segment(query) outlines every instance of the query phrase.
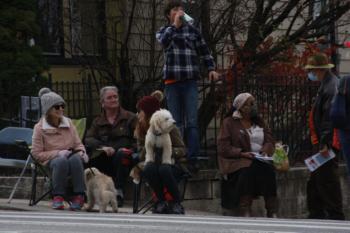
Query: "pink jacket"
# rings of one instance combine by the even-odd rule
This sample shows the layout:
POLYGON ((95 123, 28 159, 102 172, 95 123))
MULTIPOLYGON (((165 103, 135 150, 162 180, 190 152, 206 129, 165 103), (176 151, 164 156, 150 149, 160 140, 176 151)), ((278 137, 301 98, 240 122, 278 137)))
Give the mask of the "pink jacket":
POLYGON ((32 141, 32 154, 39 162, 43 164, 47 164, 51 160, 56 157, 60 150, 66 150, 70 149, 77 150, 81 150, 85 151, 85 148, 81 141, 79 137, 76 129, 72 122, 68 117, 64 117, 61 123, 58 128, 56 128, 48 124, 44 116, 35 126, 34 129, 32 141))

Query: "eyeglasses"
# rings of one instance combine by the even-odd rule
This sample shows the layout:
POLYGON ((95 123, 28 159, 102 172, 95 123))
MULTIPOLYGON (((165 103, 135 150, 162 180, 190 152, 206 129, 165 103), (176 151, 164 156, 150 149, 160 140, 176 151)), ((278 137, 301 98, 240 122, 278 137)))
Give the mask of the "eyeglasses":
POLYGON ((65 105, 63 104, 59 104, 61 105, 55 105, 52 107, 56 110, 59 110, 60 108, 65 109, 65 105))

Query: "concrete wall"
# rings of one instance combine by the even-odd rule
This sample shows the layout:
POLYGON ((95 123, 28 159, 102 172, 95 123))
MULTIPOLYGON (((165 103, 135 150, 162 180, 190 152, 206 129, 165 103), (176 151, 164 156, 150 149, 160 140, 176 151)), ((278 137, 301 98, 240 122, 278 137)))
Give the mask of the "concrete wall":
MULTIPOLYGON (((279 217, 286 218, 303 218, 307 217, 306 192, 306 185, 309 175, 308 170, 304 167, 300 167, 296 168, 291 168, 288 173, 278 173, 277 179, 278 191, 278 195, 280 204, 278 214, 279 217)), ((215 213, 221 213, 225 215, 235 215, 235 211, 229 211, 225 209, 221 208, 220 201, 221 201, 220 196, 221 193, 219 175, 211 172, 207 173, 201 172, 198 177, 190 181, 190 183, 184 199, 190 199, 185 201, 185 207, 215 213)), ((350 217, 349 213, 350 207, 350 185, 345 166, 341 164, 340 169, 340 173, 342 189, 344 210, 348 220, 350 217)), ((253 216, 265 216, 264 203, 262 197, 261 197, 253 202, 253 216)))
MULTIPOLYGON (((291 168, 288 173, 279 173, 277 177, 278 185, 278 193, 280 204, 278 216, 282 218, 304 218, 307 216, 306 195, 306 184, 309 174, 305 167, 291 168)), ((195 177, 191 178, 188 182, 186 191, 184 204, 185 208, 194 210, 205 211, 215 214, 235 215, 233 213, 221 208, 220 201, 220 176, 216 170, 205 170, 200 172, 195 177)), ((344 212, 347 214, 347 219, 350 219, 350 188, 345 166, 343 164, 340 168, 340 173, 342 188, 344 212)), ((7 198, 17 177, 7 177, 2 176, 0 179, 0 198, 7 198)), ((31 183, 31 177, 25 177, 19 186, 19 188, 15 195, 15 198, 24 198, 29 199, 31 183)), ((261 198, 253 202, 253 216, 264 216, 265 213, 263 200, 261 198)), ((126 190, 126 196, 131 198, 127 201, 132 202, 132 185, 129 185, 126 190)), ((38 195, 43 192, 44 186, 42 177, 39 181, 39 186, 38 195)), ((142 193, 143 198, 149 195, 149 188, 145 188, 142 193)))

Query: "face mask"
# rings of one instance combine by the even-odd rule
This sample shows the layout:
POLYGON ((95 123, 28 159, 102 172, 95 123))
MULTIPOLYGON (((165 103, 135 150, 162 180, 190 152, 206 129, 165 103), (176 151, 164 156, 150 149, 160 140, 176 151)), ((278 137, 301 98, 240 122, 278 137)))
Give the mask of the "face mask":
POLYGON ((311 81, 318 81, 318 79, 316 75, 312 72, 308 72, 308 79, 311 81))
POLYGON ((255 104, 251 107, 250 112, 250 118, 256 118, 258 115, 258 109, 256 104, 255 104))

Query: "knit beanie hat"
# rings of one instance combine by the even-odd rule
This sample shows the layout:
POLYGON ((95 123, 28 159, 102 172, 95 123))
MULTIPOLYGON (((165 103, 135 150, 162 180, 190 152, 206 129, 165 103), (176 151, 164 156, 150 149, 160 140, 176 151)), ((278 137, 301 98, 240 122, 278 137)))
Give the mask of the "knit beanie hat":
POLYGON ((144 96, 138 101, 137 106, 138 109, 144 111, 147 117, 151 117, 154 112, 160 109, 160 103, 158 99, 156 97, 152 96, 144 96))
POLYGON ((46 115, 49 109, 55 105, 60 104, 65 104, 65 102, 63 98, 59 95, 48 88, 46 87, 42 88, 41 88, 38 94, 39 97, 41 102, 41 106, 42 114, 45 115, 46 115))

